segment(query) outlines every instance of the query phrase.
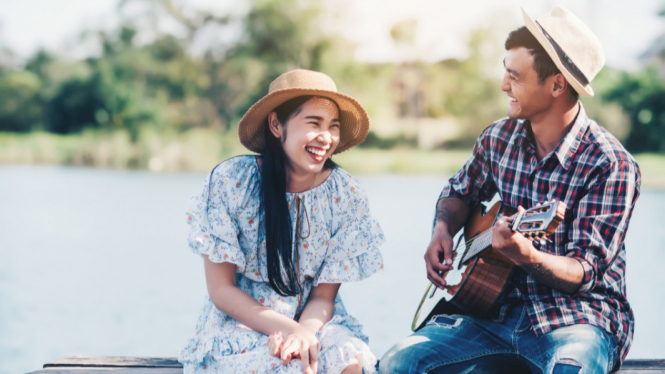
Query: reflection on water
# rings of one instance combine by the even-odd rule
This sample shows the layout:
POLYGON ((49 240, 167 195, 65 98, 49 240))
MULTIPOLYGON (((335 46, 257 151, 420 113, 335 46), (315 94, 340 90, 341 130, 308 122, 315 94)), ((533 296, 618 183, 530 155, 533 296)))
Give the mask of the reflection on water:
MULTIPOLYGON (((197 174, 164 175, 136 172, 62 168, 5 166, 0 168, 0 373, 19 373, 39 369, 43 363, 71 354, 151 356, 175 356, 193 330, 205 290, 201 260, 189 251, 185 242, 187 232, 184 209, 188 197, 199 192, 205 176, 197 174)), ((428 242, 435 202, 445 181, 443 177, 385 175, 358 178, 368 191, 372 211, 381 223, 387 238, 383 249, 386 270, 362 282, 343 285, 341 290, 347 309, 363 322, 372 348, 379 357, 395 342, 408 334, 415 309, 427 285, 422 257, 428 242)), ((637 318, 635 339, 629 358, 662 357, 659 337, 665 334, 665 326, 658 318, 659 311, 665 308, 665 273, 659 268, 665 257, 665 231, 658 226, 665 206, 665 191, 645 190, 632 217, 628 238, 628 277, 629 297, 637 318)))

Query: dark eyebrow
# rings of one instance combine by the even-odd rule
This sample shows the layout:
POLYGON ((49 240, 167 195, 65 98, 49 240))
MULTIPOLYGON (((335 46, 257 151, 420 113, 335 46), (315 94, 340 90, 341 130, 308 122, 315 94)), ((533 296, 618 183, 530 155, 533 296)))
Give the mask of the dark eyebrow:
POLYGON ((507 71, 512 75, 519 77, 519 75, 517 71, 507 68, 505 62, 505 58, 504 58, 503 62, 505 70, 507 71))
MULTIPOLYGON (((323 121, 323 118, 319 116, 306 116, 305 119, 313 119, 319 121, 323 121)), ((340 122, 339 119, 335 118, 331 121, 334 122, 340 122)))

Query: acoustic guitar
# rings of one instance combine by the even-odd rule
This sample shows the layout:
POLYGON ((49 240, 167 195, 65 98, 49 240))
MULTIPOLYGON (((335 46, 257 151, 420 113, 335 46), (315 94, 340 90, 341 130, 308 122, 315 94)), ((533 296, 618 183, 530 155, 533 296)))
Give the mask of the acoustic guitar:
POLYGON ((487 318, 503 292, 507 289, 508 281, 515 267, 509 259, 492 249, 492 228, 500 216, 511 216, 513 231, 518 231, 538 244, 549 238, 564 218, 566 207, 565 203, 554 201, 542 204, 520 212, 498 201, 484 215, 481 203, 472 213, 460 234, 454 247, 452 269, 442 275, 446 283, 445 289, 440 289, 432 284, 428 287, 418 307, 412 323, 412 330, 416 331, 423 327, 432 316, 443 313, 448 313, 452 310, 487 318))

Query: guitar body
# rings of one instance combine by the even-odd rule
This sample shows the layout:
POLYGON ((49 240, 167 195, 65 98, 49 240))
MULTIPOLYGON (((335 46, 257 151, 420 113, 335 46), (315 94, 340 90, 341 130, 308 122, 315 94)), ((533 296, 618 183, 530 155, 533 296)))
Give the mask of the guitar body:
POLYGON ((462 232, 453 251, 453 268, 442 275, 446 283, 446 288, 440 289, 431 284, 422 299, 412 322, 412 330, 416 331, 423 327, 432 316, 440 314, 471 314, 486 318, 489 317, 495 305, 505 290, 515 266, 512 262, 491 247, 491 230, 498 218, 502 216, 508 216, 512 222, 512 230, 520 233, 527 238, 541 241, 554 232, 565 216, 566 207, 564 203, 553 200, 519 212, 515 209, 500 202, 495 203, 484 215, 481 204, 473 211, 462 232))
POLYGON ((440 314, 472 314, 484 317, 488 317, 492 308, 505 288, 508 280, 515 266, 511 261, 489 247, 479 254, 463 262, 462 260, 469 249, 471 249, 474 238, 478 238, 480 234, 490 229, 501 215, 511 216, 516 210, 500 202, 496 202, 484 215, 481 204, 473 211, 464 228, 463 235, 458 241, 453 254, 453 268, 442 276, 447 283, 445 289, 440 289, 431 284, 422 299, 412 325, 412 330, 416 331, 425 326, 432 316, 440 314))
MULTIPOLYGON (((494 250, 490 246, 478 255, 455 267, 444 275, 447 285, 446 289, 441 291, 447 294, 446 299, 464 311, 484 317, 488 317, 492 308, 503 291, 515 265, 508 259, 494 250)), ((509 216, 515 213, 514 209, 498 201, 487 213, 483 215, 479 206, 473 213, 464 230, 464 240, 467 244, 463 251, 457 250, 454 256, 462 258, 471 245, 473 239, 485 231, 490 229, 501 215, 509 216)))

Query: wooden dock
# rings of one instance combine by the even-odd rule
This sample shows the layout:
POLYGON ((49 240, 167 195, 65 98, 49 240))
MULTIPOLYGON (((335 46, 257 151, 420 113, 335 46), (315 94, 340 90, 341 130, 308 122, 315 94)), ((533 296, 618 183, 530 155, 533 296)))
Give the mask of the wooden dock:
POLYGON ((32 372, 29 374, 82 374, 86 373, 105 374, 183 374, 183 368, 176 358, 148 357, 94 356, 88 356, 72 355, 44 365, 42 370, 32 372))
MULTIPOLYGON (((181 374, 183 370, 181 364, 174 358, 146 357, 88 356, 81 356, 73 355, 44 365, 43 369, 28 374, 128 374, 181 374)), ((627 360, 620 371, 616 372, 622 374, 665 374, 665 359, 652 360, 627 360)))

